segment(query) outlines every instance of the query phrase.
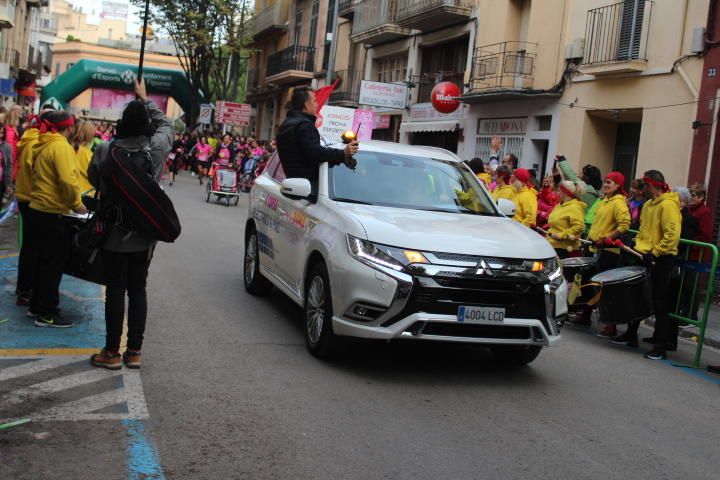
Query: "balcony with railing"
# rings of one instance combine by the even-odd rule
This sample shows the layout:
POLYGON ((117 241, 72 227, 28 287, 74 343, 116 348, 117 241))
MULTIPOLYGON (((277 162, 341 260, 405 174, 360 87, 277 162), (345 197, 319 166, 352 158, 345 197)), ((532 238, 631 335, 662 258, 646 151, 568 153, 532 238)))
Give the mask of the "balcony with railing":
POLYGON ((652 15, 653 0, 626 0, 622 2, 588 11, 586 22, 585 45, 584 54, 581 69, 583 73, 595 75, 636 72, 644 71, 647 67, 647 59, 646 55, 652 15))
POLYGON ((281 0, 266 8, 261 11, 250 20, 251 31, 254 39, 270 36, 277 33, 283 32, 287 30, 289 1, 281 0))
POLYGON ((374 44, 386 42, 409 36, 411 33, 411 29, 398 25, 396 21, 396 15, 399 0, 361 0, 357 6, 355 17, 353 24, 352 39, 355 43, 374 44))
MULTIPOLYGON (((534 81, 534 73, 537 60, 537 43, 511 41, 488 45, 476 48, 473 57, 469 91, 463 96, 465 103, 482 103, 494 101, 528 98, 533 87, 534 81)), ((560 95, 555 92, 532 92, 533 98, 555 98, 560 95)))
POLYGON ((431 92, 437 83, 448 81, 454 83, 463 90, 465 72, 445 71, 434 73, 423 73, 420 78, 417 103, 431 102, 431 92))
POLYGON ((360 0, 340 0, 338 4, 338 16, 344 18, 349 19, 353 19, 355 12, 360 0))
POLYGON ((472 13, 473 4, 473 0, 399 0, 397 14, 397 23, 402 26, 424 31, 436 29, 468 21, 472 13))
POLYGON ((363 72, 355 70, 344 70, 342 71, 336 72, 336 76, 342 80, 340 84, 331 95, 329 100, 329 104, 342 106, 357 107, 360 92, 361 82, 363 79, 363 72))
POLYGON ((312 79, 315 68, 315 47, 294 45, 272 54, 268 58, 265 83, 283 84, 312 79))

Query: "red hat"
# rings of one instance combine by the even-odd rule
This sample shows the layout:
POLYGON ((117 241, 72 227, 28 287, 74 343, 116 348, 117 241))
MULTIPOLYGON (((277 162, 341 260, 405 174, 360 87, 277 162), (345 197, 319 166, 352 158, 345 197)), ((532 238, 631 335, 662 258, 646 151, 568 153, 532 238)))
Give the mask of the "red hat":
POLYGON ((528 170, 523 168, 518 168, 513 171, 513 174, 517 180, 530 187, 534 187, 533 182, 532 184, 531 176, 528 170))
POLYGON ((609 179, 615 183, 619 185, 618 192, 624 195, 627 195, 624 189, 625 179, 624 175, 620 172, 614 171, 607 174, 606 179, 609 179))

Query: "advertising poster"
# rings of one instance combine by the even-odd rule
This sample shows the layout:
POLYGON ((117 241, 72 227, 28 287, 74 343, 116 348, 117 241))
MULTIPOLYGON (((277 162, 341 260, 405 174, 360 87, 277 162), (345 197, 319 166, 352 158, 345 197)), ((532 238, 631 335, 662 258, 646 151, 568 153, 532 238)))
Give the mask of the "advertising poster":
POLYGON ((355 112, 352 130, 356 132, 358 141, 368 141, 372 139, 372 134, 375 124, 375 112, 373 111, 361 109, 357 109, 355 112))
MULTIPOLYGON (((98 88, 94 88, 92 92, 91 109, 97 112, 102 112, 102 116, 113 117, 120 117, 125 106, 135 98, 134 92, 122 90, 98 88)), ((167 107, 168 99, 167 95, 157 94, 148 94, 149 99, 153 101, 163 112, 167 112, 167 107)))

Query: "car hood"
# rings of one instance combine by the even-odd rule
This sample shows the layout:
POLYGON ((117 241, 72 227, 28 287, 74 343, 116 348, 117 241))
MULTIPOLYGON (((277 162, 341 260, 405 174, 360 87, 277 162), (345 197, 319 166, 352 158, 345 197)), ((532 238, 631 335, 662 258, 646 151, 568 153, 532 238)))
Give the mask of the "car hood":
POLYGON ((554 250, 546 240, 537 233, 506 217, 495 217, 437 212, 378 206, 371 206, 337 202, 340 207, 354 216, 364 228, 369 241, 404 248, 430 252, 440 252, 501 257, 506 258, 543 259, 555 256, 554 250))

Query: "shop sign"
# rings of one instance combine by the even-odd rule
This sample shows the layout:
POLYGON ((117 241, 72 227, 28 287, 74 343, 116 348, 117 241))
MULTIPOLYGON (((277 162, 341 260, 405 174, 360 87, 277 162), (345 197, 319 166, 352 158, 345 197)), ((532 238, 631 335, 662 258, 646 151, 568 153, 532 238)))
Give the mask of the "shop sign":
POLYGON ((217 101, 216 112, 216 122, 221 124, 239 126, 244 127, 249 125, 252 107, 248 104, 243 104, 224 101, 217 101))
POLYGON ((386 129, 390 128, 391 118, 389 115, 376 115, 375 118, 375 124, 374 128, 377 129, 386 129))
POLYGON ((431 94, 431 103, 436 110, 442 113, 448 114, 457 110, 461 104, 457 98, 460 97, 462 93, 459 87, 454 82, 440 82, 433 87, 431 94))
POLYGON ((419 103, 410 106, 410 121, 427 121, 450 120, 462 120, 463 116, 463 109, 460 108, 449 114, 445 114, 437 111, 431 103, 419 103))
POLYGON ((402 109, 406 107, 408 89, 406 85, 377 82, 362 80, 361 85, 358 103, 362 105, 366 105, 402 109))
POLYGON ((518 118, 504 118, 482 119, 478 120, 478 135, 525 135, 527 128, 527 117, 522 117, 518 118))

